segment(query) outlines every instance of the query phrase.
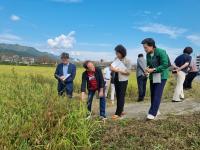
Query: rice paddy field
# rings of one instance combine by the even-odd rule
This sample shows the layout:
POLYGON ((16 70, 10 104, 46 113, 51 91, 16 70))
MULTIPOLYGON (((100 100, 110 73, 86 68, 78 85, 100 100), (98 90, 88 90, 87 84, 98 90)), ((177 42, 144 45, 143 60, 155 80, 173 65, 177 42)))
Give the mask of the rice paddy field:
MULTIPOLYGON (((65 97, 57 97, 57 83, 54 77, 54 73, 55 67, 14 66, 4 65, 0 65, 0 150, 30 150, 34 149, 43 150, 45 149, 50 150, 92 149, 122 149, 126 147, 125 149, 148 149, 147 147, 154 149, 165 149, 171 145, 164 140, 166 136, 177 137, 178 142, 174 144, 177 149, 196 149, 200 148, 200 142, 199 135, 200 131, 199 114, 188 116, 188 118, 197 118, 186 122, 185 122, 183 118, 179 119, 173 117, 166 121, 165 120, 144 125, 144 121, 130 120, 122 121, 115 123, 109 121, 106 125, 97 119, 88 121, 85 118, 87 112, 86 110, 85 103, 80 101, 79 95, 80 91, 81 75, 83 71, 83 68, 78 68, 75 83, 75 96, 74 100, 69 100, 65 97), (157 144, 155 141, 150 142, 152 133, 154 139, 156 132, 163 133, 158 136, 159 140, 157 144), (176 130, 172 134, 170 124, 175 120, 173 124, 176 130), (140 131, 142 132, 143 129, 148 131, 145 135, 141 135, 140 131), (152 129, 157 126, 160 124, 158 131, 152 129), (185 137, 190 137, 190 141, 186 141, 185 137), (121 132, 122 128, 126 131, 128 132, 121 132), (179 143, 183 142, 181 148, 179 143), (119 144, 120 139, 122 139, 121 144, 119 144), (177 127, 181 124, 181 128, 177 127)), ((127 102, 136 102, 137 96, 137 87, 135 73, 133 72, 130 78, 127 93, 127 102)), ((169 101, 172 95, 174 84, 174 79, 171 77, 167 84, 164 95, 164 100, 169 101)), ((195 88, 186 95, 196 98, 200 98, 198 90, 199 83, 195 83, 195 88)), ((147 95, 146 100, 149 100, 149 90, 147 90, 147 95)))

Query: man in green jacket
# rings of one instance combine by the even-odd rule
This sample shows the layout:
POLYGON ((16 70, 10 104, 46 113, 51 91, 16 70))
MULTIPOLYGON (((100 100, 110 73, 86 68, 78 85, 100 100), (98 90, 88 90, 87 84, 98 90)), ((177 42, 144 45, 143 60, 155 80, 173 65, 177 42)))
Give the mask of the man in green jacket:
POLYGON ((148 115, 147 114, 147 119, 151 120, 155 119, 156 116, 159 115, 159 108, 163 92, 165 85, 169 75, 169 66, 171 65, 170 62, 169 58, 165 50, 161 49, 156 47, 155 41, 151 38, 146 38, 140 43, 143 44, 144 50, 146 51, 147 55, 146 54, 147 63, 146 74, 149 74, 150 83, 151 99, 151 104, 148 115))

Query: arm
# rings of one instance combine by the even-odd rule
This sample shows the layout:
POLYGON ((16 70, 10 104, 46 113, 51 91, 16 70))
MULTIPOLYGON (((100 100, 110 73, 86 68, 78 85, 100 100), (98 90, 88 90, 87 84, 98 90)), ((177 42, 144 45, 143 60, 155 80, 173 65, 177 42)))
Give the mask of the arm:
POLYGON ((141 70, 145 73, 146 66, 142 60, 138 60, 138 65, 141 70))
POLYGON ((131 71, 131 66, 132 68, 131 63, 129 60, 126 60, 126 68, 128 69, 124 70, 120 70, 120 73, 123 75, 128 75, 126 76, 130 75, 131 71))
POLYGON ((74 78, 75 80, 76 72, 76 66, 74 64, 72 67, 72 71, 70 76, 67 78, 67 82, 73 82, 74 78))
POLYGON ((177 71, 180 71, 185 68, 189 66, 189 62, 186 62, 186 63, 177 69, 177 71))
POLYGON ((85 94, 86 90, 86 85, 87 83, 86 74, 85 71, 82 75, 82 79, 81 88, 81 92, 84 92, 85 94))
POLYGON ((58 75, 59 73, 59 68, 58 70, 59 66, 60 65, 57 65, 54 75, 54 77, 58 80, 60 80, 60 76, 58 75))
POLYGON ((169 59, 168 61, 168 56, 166 52, 165 51, 161 51, 160 56, 160 63, 161 61, 160 67, 159 65, 156 69, 155 67, 155 72, 160 73, 166 69, 168 68, 168 63, 169 59))

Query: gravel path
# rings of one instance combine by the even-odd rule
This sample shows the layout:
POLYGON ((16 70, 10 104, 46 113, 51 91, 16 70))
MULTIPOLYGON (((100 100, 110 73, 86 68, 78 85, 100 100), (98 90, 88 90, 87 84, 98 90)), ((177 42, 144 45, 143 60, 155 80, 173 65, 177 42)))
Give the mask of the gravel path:
MULTIPOLYGON (((176 103, 169 102, 165 102, 161 103, 160 109, 161 115, 159 115, 158 119, 163 119, 167 117, 167 116, 171 114, 175 115, 179 115, 191 113, 195 112, 200 111, 200 101, 187 99, 182 102, 176 103)), ((140 102, 142 103, 130 103, 126 104, 124 109, 126 113, 127 113, 125 117, 128 118, 143 119, 145 118, 147 113, 150 106, 150 103, 144 102, 140 102)), ((114 113, 117 106, 111 106, 113 107, 108 107, 106 111, 107 111, 107 115, 109 119, 114 113)))

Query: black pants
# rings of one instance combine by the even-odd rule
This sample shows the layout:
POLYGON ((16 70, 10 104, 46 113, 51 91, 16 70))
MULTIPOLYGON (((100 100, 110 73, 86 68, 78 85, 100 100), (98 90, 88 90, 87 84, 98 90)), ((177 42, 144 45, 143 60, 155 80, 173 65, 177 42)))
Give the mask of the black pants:
POLYGON ((128 81, 115 81, 115 87, 117 102, 117 108, 115 114, 116 115, 121 116, 121 115, 124 110, 125 96, 128 83, 128 81))
POLYGON ((138 91, 139 97, 138 95, 138 100, 143 100, 145 96, 146 92, 146 89, 147 77, 145 76, 140 75, 142 76, 137 77, 138 91))
POLYGON ((195 77, 196 77, 198 73, 196 72, 189 72, 186 76, 184 83, 183 87, 184 85, 184 89, 188 89, 192 88, 192 82, 195 77))

